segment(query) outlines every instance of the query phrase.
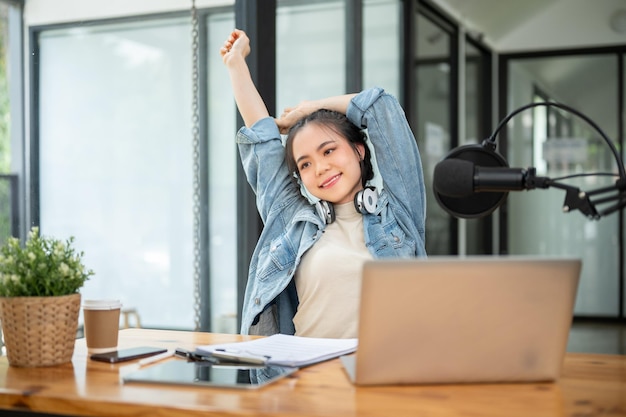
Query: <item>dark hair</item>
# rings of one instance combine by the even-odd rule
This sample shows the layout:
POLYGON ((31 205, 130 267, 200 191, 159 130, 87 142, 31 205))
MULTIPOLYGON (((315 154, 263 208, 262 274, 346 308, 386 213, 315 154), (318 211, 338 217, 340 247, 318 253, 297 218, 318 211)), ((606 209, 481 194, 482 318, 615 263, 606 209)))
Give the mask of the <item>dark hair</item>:
POLYGON ((356 144, 360 144, 364 145, 365 155, 361 164, 361 181, 363 186, 374 177, 370 151, 366 143, 366 137, 364 132, 356 126, 342 113, 325 109, 320 109, 304 117, 294 124, 289 131, 285 144, 285 148, 286 162, 290 172, 294 173, 299 176, 299 172, 295 160, 293 152, 293 140, 299 131, 308 124, 314 124, 331 129, 336 133, 346 139, 355 151, 357 152, 356 144))

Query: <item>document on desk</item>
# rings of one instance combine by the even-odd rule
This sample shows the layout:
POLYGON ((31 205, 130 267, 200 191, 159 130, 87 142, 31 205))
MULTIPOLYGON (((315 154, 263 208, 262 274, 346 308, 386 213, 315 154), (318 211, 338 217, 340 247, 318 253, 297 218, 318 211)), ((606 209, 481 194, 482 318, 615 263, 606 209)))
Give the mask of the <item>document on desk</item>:
POLYGON ((258 359, 263 364, 291 367, 303 367, 355 352, 358 344, 358 338, 348 339, 312 338, 280 334, 248 341, 223 344, 217 344, 198 346, 197 351, 208 353, 217 357, 225 355, 234 359, 241 357, 243 363, 249 359, 249 363, 254 363, 258 359))

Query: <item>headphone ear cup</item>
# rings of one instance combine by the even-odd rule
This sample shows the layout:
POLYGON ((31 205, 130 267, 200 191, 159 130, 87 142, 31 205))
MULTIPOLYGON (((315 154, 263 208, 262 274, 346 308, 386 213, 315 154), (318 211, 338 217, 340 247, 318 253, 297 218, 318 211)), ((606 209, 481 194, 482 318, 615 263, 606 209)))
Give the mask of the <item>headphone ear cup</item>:
POLYGON ((326 224, 332 224, 335 220, 335 215, 334 206, 330 203, 326 201, 320 200, 315 205, 316 210, 319 216, 326 224))
POLYGON ((355 196, 354 203, 357 212, 363 214, 373 214, 376 210, 378 199, 378 195, 374 187, 368 187, 358 192, 355 196))

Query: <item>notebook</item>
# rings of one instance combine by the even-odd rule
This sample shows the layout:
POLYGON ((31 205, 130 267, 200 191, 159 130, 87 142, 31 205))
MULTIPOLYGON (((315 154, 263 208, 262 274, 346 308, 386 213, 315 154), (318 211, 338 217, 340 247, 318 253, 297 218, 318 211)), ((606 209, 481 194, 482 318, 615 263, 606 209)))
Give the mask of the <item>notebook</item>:
POLYGON ((516 257, 432 257, 427 259, 369 261, 364 264, 361 295, 358 350, 354 355, 342 357, 343 366, 351 380, 358 385, 470 383, 549 381, 558 379, 567 344, 582 263, 579 259, 516 257))
POLYGON ((219 358, 246 363, 259 363, 267 365, 290 367, 304 367, 354 352, 357 348, 358 339, 343 339, 317 338, 280 334, 275 334, 267 337, 240 342, 197 346, 196 351, 219 358))

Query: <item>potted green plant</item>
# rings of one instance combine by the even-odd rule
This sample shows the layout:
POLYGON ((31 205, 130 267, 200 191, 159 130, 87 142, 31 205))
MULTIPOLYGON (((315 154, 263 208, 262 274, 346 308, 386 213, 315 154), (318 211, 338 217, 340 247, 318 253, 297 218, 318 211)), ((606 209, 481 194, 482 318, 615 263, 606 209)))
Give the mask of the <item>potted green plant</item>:
POLYGON ((0 317, 9 364, 22 367, 49 366, 70 362, 73 354, 78 324, 81 297, 79 290, 94 272, 85 267, 83 263, 83 252, 78 252, 73 248, 74 236, 65 241, 41 236, 37 227, 32 227, 24 246, 15 238, 9 238, 0 251, 0 317))

